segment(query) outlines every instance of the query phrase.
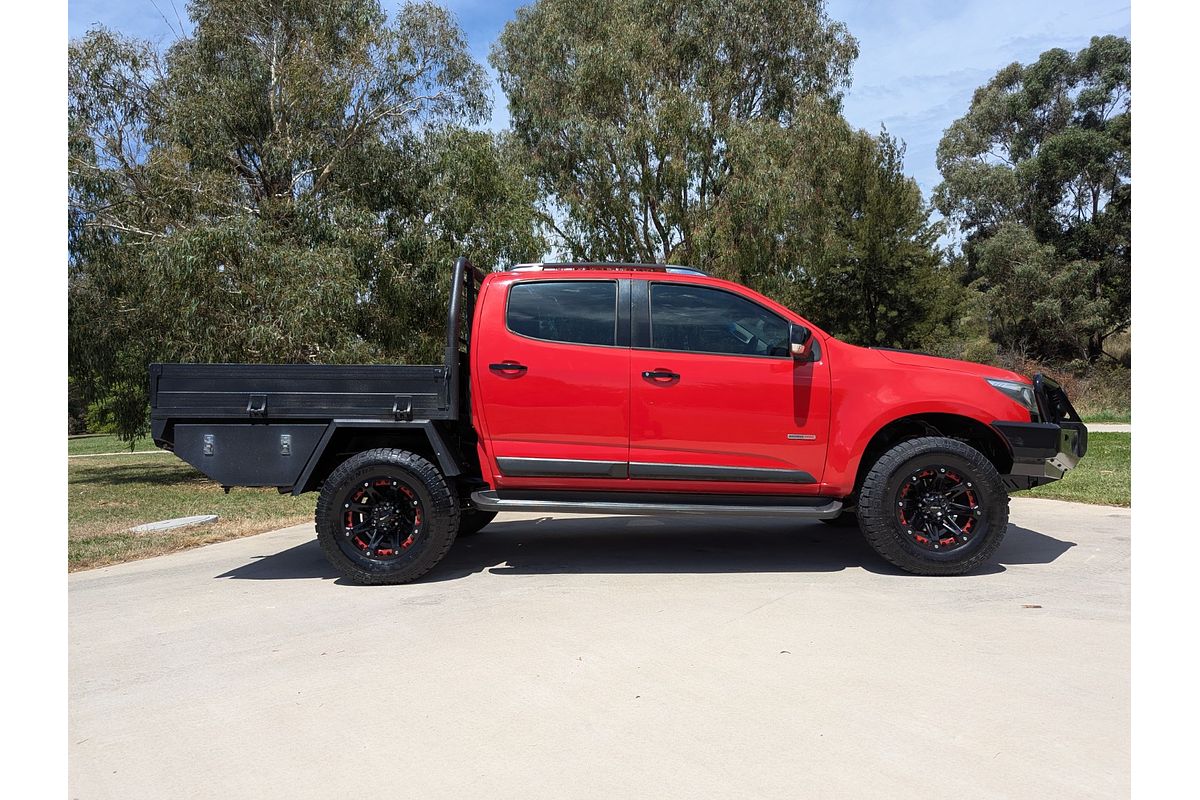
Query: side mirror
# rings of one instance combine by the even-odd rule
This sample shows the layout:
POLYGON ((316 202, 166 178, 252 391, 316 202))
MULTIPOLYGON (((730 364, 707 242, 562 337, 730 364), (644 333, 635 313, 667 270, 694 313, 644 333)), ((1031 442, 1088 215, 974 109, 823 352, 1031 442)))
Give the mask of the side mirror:
POLYGON ((805 361, 809 360, 812 354, 811 345, 811 331, 804 326, 792 323, 789 330, 790 353, 793 358, 801 361, 805 361))

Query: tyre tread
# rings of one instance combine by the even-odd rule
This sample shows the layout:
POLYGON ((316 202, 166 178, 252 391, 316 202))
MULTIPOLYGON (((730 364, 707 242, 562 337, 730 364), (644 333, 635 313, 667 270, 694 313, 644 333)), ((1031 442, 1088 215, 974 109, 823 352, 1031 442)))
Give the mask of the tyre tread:
POLYGON ((460 505, 453 488, 430 461, 412 452, 395 448, 379 448, 355 454, 335 468, 324 482, 316 507, 315 520, 319 543, 328 560, 344 577, 357 583, 372 585, 389 585, 409 583, 423 576, 443 559, 455 541, 460 519, 460 505), (421 483, 433 502, 427 512, 432 525, 448 526, 448 534, 433 527, 429 531, 434 550, 395 572, 371 572, 361 569, 342 552, 335 538, 335 528, 322 523, 329 520, 340 487, 353 472, 374 464, 384 464, 405 470, 421 483))
POLYGON ((955 439, 926 436, 903 441, 888 450, 870 469, 859 492, 858 513, 862 532, 869 545, 882 557, 902 570, 921 575, 957 575, 969 572, 991 558, 1000 545, 1007 527, 1009 511, 1009 498, 997 469, 982 453, 964 442, 955 439), (936 453, 948 453, 963 459, 975 470, 978 483, 992 511, 988 518, 989 532, 983 545, 961 561, 936 561, 918 558, 901 545, 888 499, 889 482, 900 467, 911 459, 936 453))

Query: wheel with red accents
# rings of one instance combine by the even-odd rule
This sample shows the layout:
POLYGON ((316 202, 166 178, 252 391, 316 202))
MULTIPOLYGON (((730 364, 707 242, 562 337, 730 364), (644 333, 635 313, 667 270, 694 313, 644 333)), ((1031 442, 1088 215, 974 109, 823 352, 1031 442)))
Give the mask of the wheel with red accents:
POLYGON ((887 560, 906 571, 923 575, 952 575, 968 573, 990 558, 999 546, 1007 529, 1009 498, 996 467, 981 452, 961 441, 940 437, 924 437, 898 443, 873 465, 860 488, 858 514, 863 533, 870 545, 887 560))
POLYGON ((401 584, 411 582, 428 572, 442 559, 454 541, 459 525, 459 505, 453 491, 433 464, 420 456, 404 450, 379 449, 357 454, 338 466, 324 482, 317 505, 315 518, 318 540, 327 558, 342 575, 355 582, 367 584, 401 584))

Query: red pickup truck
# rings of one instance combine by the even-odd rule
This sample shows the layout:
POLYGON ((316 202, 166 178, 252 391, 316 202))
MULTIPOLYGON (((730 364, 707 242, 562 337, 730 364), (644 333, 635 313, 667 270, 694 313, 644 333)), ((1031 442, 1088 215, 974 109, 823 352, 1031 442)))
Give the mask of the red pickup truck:
POLYGON ((968 572, 995 554, 1007 527, 1008 493, 1062 478, 1086 452, 1087 430, 1059 385, 1039 374, 1032 379, 993 367, 895 350, 857 347, 831 337, 790 309, 742 286, 685 267, 602 263, 532 264, 483 275, 462 258, 454 268, 444 364, 425 366, 368 366, 151 364, 153 439, 225 486, 275 486, 282 492, 320 491, 315 526, 322 549, 341 574, 362 583, 405 583, 434 568, 458 536, 477 533, 501 510, 553 513, 755 515, 857 525, 879 555, 908 572, 934 576, 968 572))

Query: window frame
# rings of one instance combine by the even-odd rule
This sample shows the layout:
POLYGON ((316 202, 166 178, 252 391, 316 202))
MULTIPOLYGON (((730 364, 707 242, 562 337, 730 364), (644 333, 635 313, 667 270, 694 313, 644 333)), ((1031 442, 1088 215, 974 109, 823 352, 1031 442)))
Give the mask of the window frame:
POLYGON ((509 285, 505 294, 505 309, 504 313, 505 329, 510 335, 527 340, 565 346, 620 348, 628 349, 630 345, 622 343, 621 330, 622 316, 620 311, 623 294, 620 280, 615 278, 589 278, 572 279, 545 279, 514 281, 509 285), (516 287, 523 286, 554 284, 582 284, 580 283, 611 284, 614 289, 614 303, 613 344, 604 344, 544 338, 521 333, 512 329, 509 316, 513 291, 516 287))
POLYGON ((792 360, 790 353, 781 355, 734 353, 716 351, 675 349, 653 346, 653 289, 655 285, 672 286, 681 286, 718 292, 730 295, 756 307, 762 312, 781 320, 787 327, 790 335, 792 321, 741 293, 720 287, 682 281, 659 281, 647 280, 645 297, 646 331, 647 346, 635 346, 635 349, 686 354, 690 353, 735 358, 749 358, 783 360, 792 360))

